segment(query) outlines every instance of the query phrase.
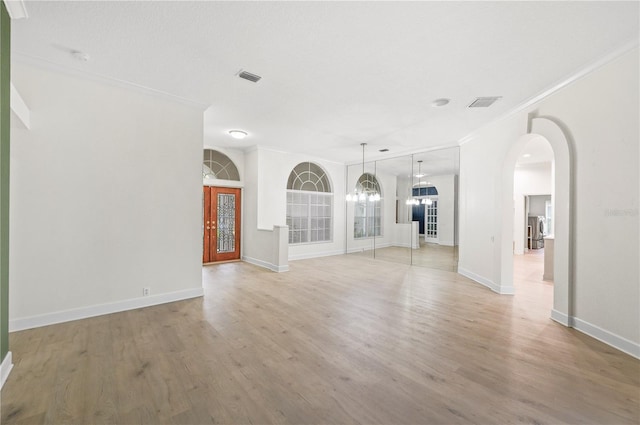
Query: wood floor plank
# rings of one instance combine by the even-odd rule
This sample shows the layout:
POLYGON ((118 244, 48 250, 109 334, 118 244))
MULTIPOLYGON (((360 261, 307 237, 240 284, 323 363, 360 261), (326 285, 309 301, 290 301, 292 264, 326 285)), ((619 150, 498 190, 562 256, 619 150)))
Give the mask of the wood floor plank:
POLYGON ((541 281, 540 256, 531 255, 516 259, 516 296, 500 296, 443 267, 437 270, 375 260, 363 255, 348 255, 291 262, 289 273, 273 273, 242 262, 203 267, 204 297, 10 334, 15 366, 1 393, 1 424, 248 424, 486 424, 519 423, 542 424, 640 424, 640 361, 549 319, 553 284, 541 281))

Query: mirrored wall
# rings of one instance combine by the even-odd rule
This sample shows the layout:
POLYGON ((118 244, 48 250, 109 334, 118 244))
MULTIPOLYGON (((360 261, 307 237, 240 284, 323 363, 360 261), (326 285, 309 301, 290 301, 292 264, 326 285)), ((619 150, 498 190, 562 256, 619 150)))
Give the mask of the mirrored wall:
POLYGON ((457 229, 458 201, 459 148, 455 147, 351 165, 347 167, 346 188, 346 241, 347 253, 398 263, 422 266, 457 272, 458 256, 458 234, 457 229))

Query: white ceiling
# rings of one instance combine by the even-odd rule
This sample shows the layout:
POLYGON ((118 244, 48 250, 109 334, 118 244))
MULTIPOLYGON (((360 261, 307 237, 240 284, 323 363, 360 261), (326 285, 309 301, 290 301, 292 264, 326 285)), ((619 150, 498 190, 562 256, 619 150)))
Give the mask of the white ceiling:
POLYGON ((35 61, 107 77, 164 92, 210 107, 205 114, 205 137, 208 145, 243 148, 258 145, 307 154, 347 163, 361 160, 361 142, 367 142, 370 157, 392 157, 404 152, 454 145, 472 131, 501 116, 619 48, 638 40, 639 2, 594 1, 590 2, 450 2, 231 2, 143 1, 109 2, 26 1, 29 19, 13 21, 13 59, 35 61), (475 97, 496 95, 503 98, 487 109, 467 109, 475 97), (255 84, 236 77, 240 68, 264 77, 255 84), (250 136, 241 142, 230 138, 225 132, 233 128, 245 129, 250 136), (433 100, 443 97, 452 99, 450 104, 439 109, 429 106, 433 100), (69 53, 75 49, 91 55, 88 62, 78 61, 69 53), (380 148, 389 148, 389 153, 378 154, 380 148))

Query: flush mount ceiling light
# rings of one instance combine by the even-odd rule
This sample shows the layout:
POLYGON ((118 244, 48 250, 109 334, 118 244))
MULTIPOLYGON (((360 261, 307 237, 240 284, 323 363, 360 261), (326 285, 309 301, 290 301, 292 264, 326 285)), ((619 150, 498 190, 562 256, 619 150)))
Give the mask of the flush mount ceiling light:
POLYGON ((240 140, 246 138, 248 134, 247 132, 240 130, 229 130, 228 133, 230 135, 234 138, 240 140))
POLYGON ((434 100, 431 105, 433 107, 441 107, 446 105, 450 103, 450 99, 446 98, 440 98, 435 100, 434 100))
POLYGON ((528 158, 532 156, 530 155, 532 154, 526 153, 522 155, 524 158, 528 158))

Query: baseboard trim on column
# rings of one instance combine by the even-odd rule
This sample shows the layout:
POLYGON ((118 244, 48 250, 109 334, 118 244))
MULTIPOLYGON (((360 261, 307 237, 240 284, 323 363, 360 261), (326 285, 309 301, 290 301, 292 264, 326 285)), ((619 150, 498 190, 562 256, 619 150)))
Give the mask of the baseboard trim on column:
POLYGON ((12 355, 11 351, 9 351, 0 365, 0 389, 2 388, 8 377, 13 367, 12 359, 12 355))

